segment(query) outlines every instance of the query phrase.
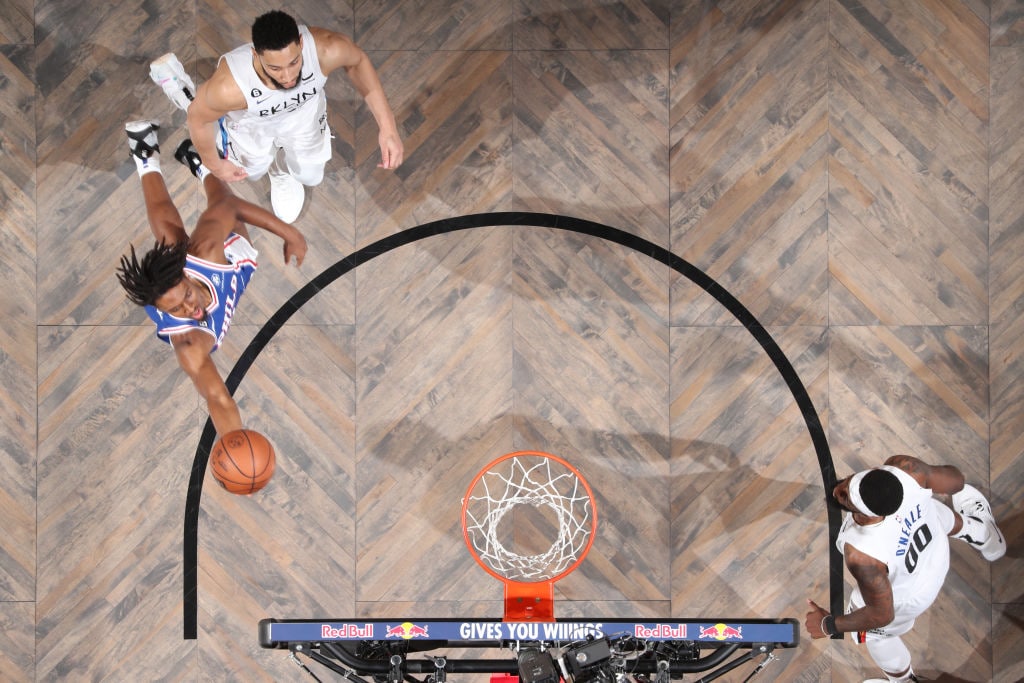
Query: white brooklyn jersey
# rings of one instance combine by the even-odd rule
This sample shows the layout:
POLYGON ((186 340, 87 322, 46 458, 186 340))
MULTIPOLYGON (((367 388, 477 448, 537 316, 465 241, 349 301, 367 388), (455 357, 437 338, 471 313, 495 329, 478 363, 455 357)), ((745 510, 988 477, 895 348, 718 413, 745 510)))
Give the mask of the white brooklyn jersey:
MULTIPOLYGON (((874 525, 861 526, 854 521, 852 513, 847 513, 837 539, 837 546, 841 552, 847 544, 885 564, 888 568, 888 577, 892 587, 897 614, 920 614, 934 601, 942 586, 949 567, 949 543, 947 534, 952 527, 953 512, 933 498, 931 490, 921 487, 913 477, 896 467, 881 467, 897 476, 903 485, 904 500, 898 511, 874 525)), ((853 592, 860 598, 857 587, 853 592)))
POLYGON ((266 125, 272 126, 275 135, 282 135, 307 130, 319 125, 320 116, 326 109, 325 85, 327 77, 322 73, 313 36, 305 25, 300 25, 299 30, 302 41, 302 58, 303 62, 298 85, 288 90, 272 89, 261 81, 253 66, 252 43, 241 46, 222 56, 246 100, 248 109, 229 112, 226 118, 236 127, 243 130, 250 127, 261 128, 266 125))

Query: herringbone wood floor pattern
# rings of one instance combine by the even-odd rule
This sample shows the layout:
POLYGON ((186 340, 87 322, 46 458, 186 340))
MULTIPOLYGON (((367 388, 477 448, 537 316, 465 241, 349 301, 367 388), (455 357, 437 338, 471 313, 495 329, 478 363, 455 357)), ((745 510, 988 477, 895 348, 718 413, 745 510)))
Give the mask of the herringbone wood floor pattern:
MULTIPOLYGON (((0 235, 3 239, 0 425, 0 680, 306 681, 283 653, 258 648, 255 623, 262 617, 500 615, 501 586, 475 566, 460 538, 459 500, 478 467, 513 449, 550 450, 578 465, 593 486, 602 517, 597 541, 582 568, 555 586, 561 616, 803 616, 806 598, 828 601, 828 541, 820 473, 800 410, 772 362, 726 309, 693 283, 642 254, 598 239, 547 228, 497 227, 450 233, 396 249, 341 277, 296 313, 256 361, 236 393, 245 421, 276 443, 279 467, 270 487, 251 497, 228 496, 207 477, 200 507, 198 639, 182 640, 182 524, 187 483, 206 408, 139 310, 126 302, 112 274, 118 254, 150 244, 139 185, 121 132, 126 119, 160 118, 165 148, 184 137, 183 117, 147 78, 148 62, 173 50, 198 81, 210 76, 218 55, 244 41, 263 3, 6 0, 0 13, 0 235)), ((992 565, 958 542, 944 593, 907 639, 919 671, 937 681, 1006 682, 1024 679, 1024 513, 1024 257, 1024 8, 1020 1, 676 0, 295 1, 286 8, 303 21, 353 35, 376 64, 405 139, 406 163, 394 173, 379 170, 376 127, 354 88, 340 74, 328 85, 335 157, 297 222, 311 248, 302 270, 282 266, 278 242, 258 235, 262 265, 216 360, 225 376, 264 322, 309 279, 352 251, 417 224, 471 213, 526 210, 578 216, 626 230, 682 256, 715 278, 763 323, 796 369, 822 419, 840 475, 903 451, 958 467, 990 497, 1011 549, 992 565)), ((859 645, 806 639, 758 680, 852 682, 877 673, 859 645)), ((164 177, 188 227, 204 203, 194 179, 165 155, 164 177)), ((246 199, 270 203, 264 179, 234 187, 246 199)))

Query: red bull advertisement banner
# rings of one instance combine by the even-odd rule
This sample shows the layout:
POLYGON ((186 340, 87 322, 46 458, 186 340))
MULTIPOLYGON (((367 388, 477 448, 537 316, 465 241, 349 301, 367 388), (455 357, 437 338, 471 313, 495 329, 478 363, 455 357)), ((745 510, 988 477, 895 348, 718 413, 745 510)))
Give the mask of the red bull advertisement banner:
POLYGON ((259 634, 262 647, 280 647, 290 642, 315 642, 347 640, 389 641, 414 639, 499 644, 518 641, 555 642, 577 641, 592 638, 629 636, 648 641, 693 641, 711 646, 721 643, 772 643, 784 646, 794 646, 798 641, 798 622, 794 619, 723 619, 696 621, 639 621, 620 619, 532 622, 506 622, 494 619, 461 620, 457 619, 337 620, 285 620, 265 619, 260 622, 259 634))

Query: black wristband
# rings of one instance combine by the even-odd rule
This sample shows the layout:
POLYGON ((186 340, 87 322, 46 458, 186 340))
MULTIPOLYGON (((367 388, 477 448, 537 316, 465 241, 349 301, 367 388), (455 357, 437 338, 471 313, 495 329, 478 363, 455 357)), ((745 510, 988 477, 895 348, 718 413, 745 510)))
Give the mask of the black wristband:
POLYGON ((834 615, 828 614, 822 619, 821 626, 823 633, 830 636, 838 635, 839 632, 836 630, 835 619, 834 615))

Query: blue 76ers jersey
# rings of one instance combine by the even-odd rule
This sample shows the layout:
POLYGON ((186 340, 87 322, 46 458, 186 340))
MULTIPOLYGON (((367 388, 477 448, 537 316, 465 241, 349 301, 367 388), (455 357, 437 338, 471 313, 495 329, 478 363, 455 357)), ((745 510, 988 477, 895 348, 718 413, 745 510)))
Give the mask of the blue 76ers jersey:
POLYGON ((215 342, 212 351, 217 349, 229 327, 239 299, 256 269, 258 252, 244 237, 231 232, 225 241, 224 250, 228 264, 218 264, 188 255, 184 272, 193 279, 204 284, 212 294, 211 304, 206 309, 207 315, 205 320, 199 321, 189 318, 180 318, 163 312, 153 306, 145 306, 147 314, 157 325, 156 335, 168 344, 172 335, 184 333, 196 328, 214 337, 215 342))

